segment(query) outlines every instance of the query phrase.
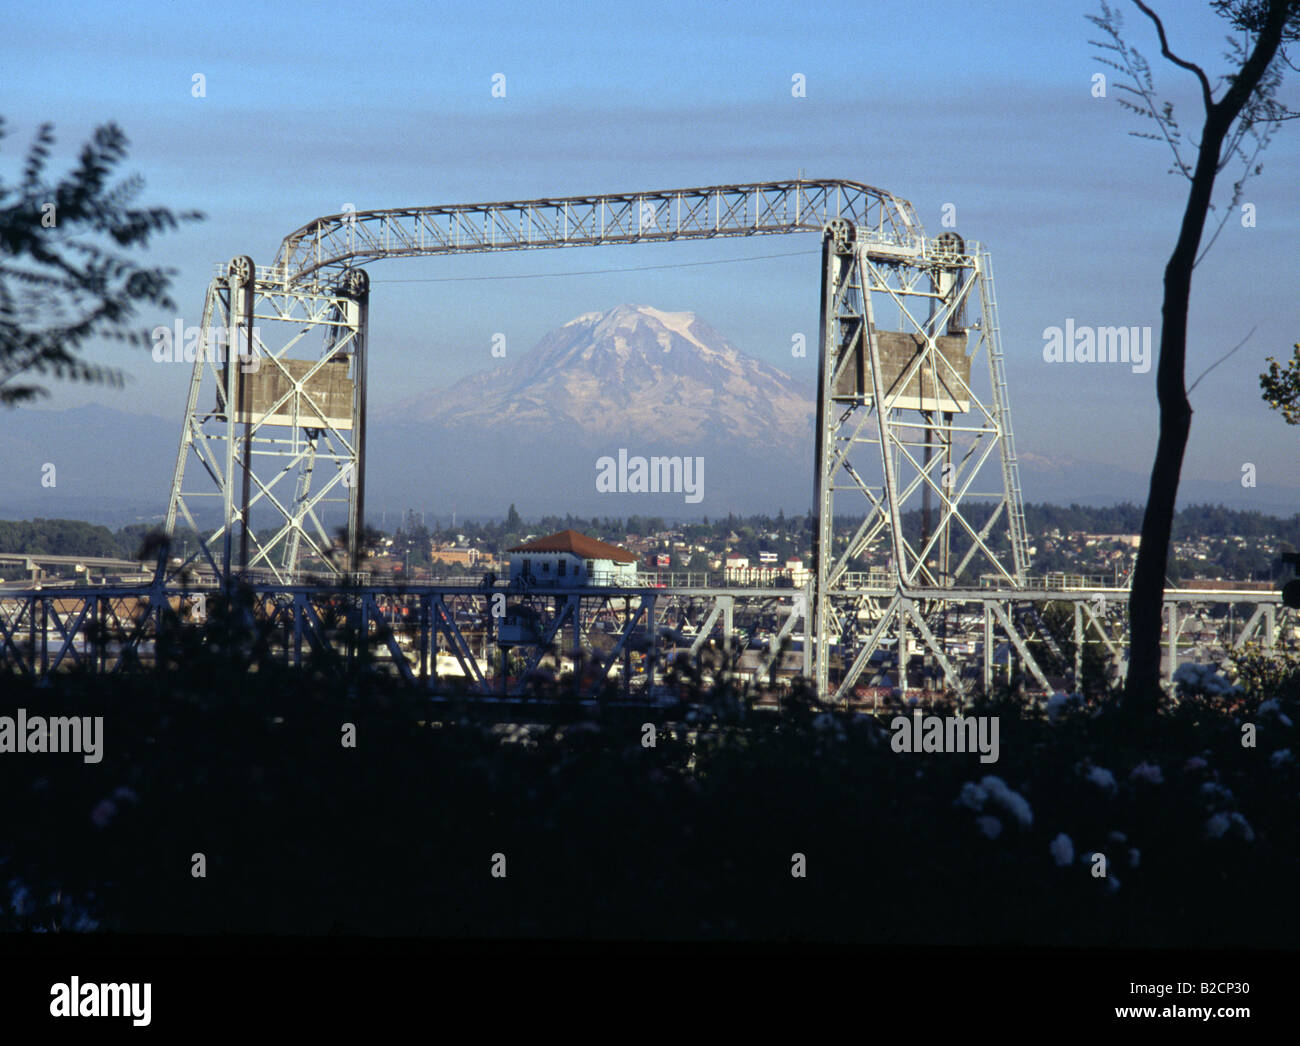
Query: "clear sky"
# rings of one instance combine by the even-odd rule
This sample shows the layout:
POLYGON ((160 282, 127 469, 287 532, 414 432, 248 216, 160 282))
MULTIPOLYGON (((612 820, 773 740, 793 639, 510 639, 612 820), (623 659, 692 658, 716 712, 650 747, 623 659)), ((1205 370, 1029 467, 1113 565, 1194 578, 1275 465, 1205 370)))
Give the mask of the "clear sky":
MULTIPOLYGON (((0 110, 10 123, 0 167, 12 179, 38 123, 53 120, 59 141, 53 171, 65 170, 96 124, 115 119, 133 141, 128 169, 145 175, 147 202, 206 211, 209 220, 160 239, 152 255, 179 270, 174 292, 183 323, 196 326, 213 265, 245 252, 268 264, 283 236, 318 215, 369 208, 657 189, 807 176, 863 180, 910 199, 933 236, 945 204, 956 205, 958 231, 993 250, 1014 420, 1021 455, 1062 456, 1146 471, 1155 444, 1154 376, 1118 366, 1044 363, 1044 327, 1151 325, 1158 343, 1161 278, 1187 192, 1164 146, 1128 135, 1149 128, 1118 104, 1113 79, 1105 99, 1093 97, 1097 31, 1083 17, 1098 7, 1059 0, 995 3, 471 3, 76 3, 11 5, 0 40, 0 110), (791 96, 793 74, 806 76, 806 98, 791 96), (506 76, 506 97, 492 98, 492 76, 506 76), (192 96, 193 75, 204 76, 206 97, 192 96)), ((503 331, 518 352, 573 316, 627 301, 696 312, 740 347, 814 384, 816 360, 790 358, 791 333, 817 329, 817 236, 391 261, 372 265, 372 405, 379 407, 490 365, 491 334, 503 331), (562 275, 704 261, 726 264, 562 275)), ((1299 337, 1300 124, 1281 129, 1244 196, 1257 210, 1253 229, 1233 217, 1194 279, 1188 382, 1256 328, 1248 344, 1192 393, 1195 416, 1184 476, 1231 481, 1249 460, 1267 482, 1300 488, 1300 435, 1261 403, 1257 380, 1265 355, 1286 356, 1299 337)), ((97 357, 126 366, 133 378, 124 391, 58 386, 47 407, 93 402, 181 420, 188 369, 106 347, 97 357)), ((1224 25, 1201 2, 1159 2, 1175 49, 1217 74, 1224 68, 1224 25)), ((1132 4, 1120 3, 1130 40, 1149 57, 1161 96, 1172 98, 1190 139, 1200 121, 1194 78, 1160 60, 1154 31, 1132 4)), ((1292 74, 1283 99, 1300 109, 1300 74, 1292 74)), ((1225 201, 1236 166, 1220 181, 1225 201)))

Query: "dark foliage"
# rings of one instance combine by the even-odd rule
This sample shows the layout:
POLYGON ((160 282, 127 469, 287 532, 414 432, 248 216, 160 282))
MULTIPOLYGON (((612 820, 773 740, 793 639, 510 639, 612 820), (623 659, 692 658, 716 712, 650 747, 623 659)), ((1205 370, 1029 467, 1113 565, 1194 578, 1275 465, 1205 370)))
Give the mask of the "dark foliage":
MULTIPOLYGON (((29 149, 20 180, 12 184, 0 179, 0 405, 10 406, 48 394, 42 385, 26 380, 33 376, 118 385, 124 380, 121 370, 86 363, 78 353, 93 339, 111 339, 139 345, 147 344, 146 332, 130 327, 140 307, 149 305, 175 310, 168 293, 173 271, 142 265, 124 249, 145 247, 157 235, 203 217, 197 212, 175 213, 166 208, 132 206, 145 184, 138 174, 112 181, 129 148, 123 130, 111 123, 98 128, 81 150, 76 168, 56 182, 46 180, 46 167, 55 141, 51 124, 41 125, 29 149)), ((6 133, 0 120, 0 139, 6 133)))
POLYGON ((644 747, 646 713, 620 708, 613 692, 591 713, 570 704, 529 715, 533 725, 501 724, 481 705, 436 703, 365 670, 283 669, 268 656, 247 595, 211 613, 203 630, 171 623, 157 670, 133 676, 61 676, 48 689, 5 679, 0 710, 105 716, 104 759, 87 765, 76 755, 0 755, 0 794, 4 794, 0 927, 60 931, 343 933, 472 937, 851 940, 879 944, 1293 946, 1300 924, 1294 881, 1300 870, 1300 773, 1284 752, 1297 747, 1300 677, 1292 664, 1248 659, 1239 666, 1244 692, 1192 687, 1149 736, 1137 739, 1105 700, 1067 703, 1047 714, 1004 695, 983 701, 968 713, 999 716, 1001 759, 986 766, 974 755, 897 753, 890 746, 887 720, 826 710, 797 686, 777 713, 760 711, 727 680, 707 692, 689 664, 672 675, 690 702, 656 717, 656 746, 644 747), (990 798, 979 811, 957 800, 991 773, 1025 799, 1033 819, 1025 824, 990 798), (1059 832, 1071 837, 1076 859, 1060 868, 1049 849, 1059 832), (1094 850, 1107 854, 1108 877, 1096 880, 1081 857, 1094 850), (1258 747, 1242 747, 1242 722, 1257 724, 1258 747), (793 854, 806 855, 807 878, 791 877, 793 854), (206 878, 189 874, 194 853, 206 855, 206 878), (981 831, 980 816, 998 818, 997 839, 981 831), (346 723, 356 726, 356 748, 340 743, 346 723), (505 879, 490 874, 497 853, 506 855, 505 879))

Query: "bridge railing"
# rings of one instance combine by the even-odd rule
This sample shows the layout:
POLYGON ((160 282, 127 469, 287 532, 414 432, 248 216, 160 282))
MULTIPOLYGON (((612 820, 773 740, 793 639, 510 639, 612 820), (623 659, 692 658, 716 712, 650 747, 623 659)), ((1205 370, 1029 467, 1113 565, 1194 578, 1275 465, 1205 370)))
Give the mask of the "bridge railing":
MULTIPOLYGON (((1020 587, 1038 591, 1056 590, 1105 589, 1111 590, 1128 587, 1128 580, 1114 575, 1097 575, 1073 574, 1061 572, 1050 572, 1040 575, 1027 576, 1020 587)), ((985 574, 980 577, 980 588, 1004 588, 1005 581, 999 575, 985 574)))

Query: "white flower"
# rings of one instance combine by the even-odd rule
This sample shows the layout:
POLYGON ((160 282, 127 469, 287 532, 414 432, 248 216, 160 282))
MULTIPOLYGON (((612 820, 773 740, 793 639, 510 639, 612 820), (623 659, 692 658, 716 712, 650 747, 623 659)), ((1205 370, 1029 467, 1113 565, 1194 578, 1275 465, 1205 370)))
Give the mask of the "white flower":
POLYGON ((64 917, 64 927, 74 932, 85 933, 92 932, 99 928, 99 922, 84 911, 79 911, 73 916, 64 917))
POLYGON ((1002 824, 996 817, 985 815, 976 819, 976 825, 984 835, 990 839, 996 839, 1000 834, 1002 830, 1002 824))
POLYGON ((1226 801, 1230 801, 1234 798, 1231 790, 1215 782, 1206 781, 1202 784, 1200 789, 1201 793, 1208 796, 1226 801))
POLYGON ((1109 841, 1119 844, 1125 843, 1127 841, 1127 837, 1125 833, 1118 831, 1113 831, 1108 834, 1109 841))
POLYGON ((988 798, 988 792, 972 782, 967 782, 962 785, 961 791, 955 805, 963 806, 976 811, 982 810, 988 798))
POLYGON ((1024 797, 1011 790, 1000 777, 989 775, 981 779, 980 786, 987 795, 1000 805, 1023 825, 1027 827, 1032 824, 1032 811, 1024 797))
POLYGON ((1115 893, 1120 887, 1120 880, 1111 874, 1106 877, 1106 888, 1109 893, 1115 893))
POLYGON ((1131 867, 1138 867, 1140 862, 1140 851, 1136 848, 1129 848, 1129 863, 1131 867))
POLYGON ((1257 713, 1260 718, 1271 715, 1276 717, 1279 723, 1284 726, 1289 727, 1293 725, 1292 721, 1286 714, 1282 712, 1280 702, 1276 699, 1270 699, 1261 703, 1257 713))
POLYGON ((1117 788, 1116 781, 1112 772, 1101 767, 1093 766, 1087 774, 1087 780, 1109 794, 1113 794, 1117 788))
POLYGON ((1279 750, 1273 753, 1270 758, 1270 761, 1273 766, 1278 767, 1294 761, 1294 758, 1289 748, 1279 750))
POLYGON ((1211 695, 1226 695, 1241 692, 1241 688, 1232 684, 1223 676, 1219 674, 1216 666, 1187 663, 1178 667, 1172 679, 1186 691, 1211 695))
POLYGON ((11 889, 10 905, 14 913, 21 916, 27 913, 29 896, 29 890, 19 879, 15 878, 8 881, 11 889))
POLYGON ((1159 766, 1143 761, 1131 771, 1130 778, 1135 779, 1144 780, 1153 784, 1158 784, 1163 783, 1163 776, 1159 766))
POLYGON ((1236 825, 1242 838, 1247 842, 1254 842, 1255 836, 1253 829, 1242 815, 1236 812, 1229 813, 1221 812, 1212 816, 1206 823, 1206 833, 1213 838, 1222 838, 1232 826, 1236 825))
POLYGON ((1074 856, 1074 849, 1071 839, 1063 833, 1059 833, 1048 846, 1054 861, 1058 867, 1065 867, 1072 863, 1074 856))
POLYGON ((1184 766, 1184 770, 1189 772, 1205 768, 1208 764, 1205 759, 1198 756, 1193 756, 1187 760, 1184 766))
POLYGON ((1246 842, 1254 842, 1255 834, 1252 828, 1241 813, 1232 812, 1229 816, 1231 821, 1238 826, 1246 842))
POLYGON ((1078 694, 1066 694, 1062 692, 1056 692, 1049 697, 1046 706, 1047 713, 1050 721, 1054 721, 1070 707, 1082 705, 1082 696, 1078 694))

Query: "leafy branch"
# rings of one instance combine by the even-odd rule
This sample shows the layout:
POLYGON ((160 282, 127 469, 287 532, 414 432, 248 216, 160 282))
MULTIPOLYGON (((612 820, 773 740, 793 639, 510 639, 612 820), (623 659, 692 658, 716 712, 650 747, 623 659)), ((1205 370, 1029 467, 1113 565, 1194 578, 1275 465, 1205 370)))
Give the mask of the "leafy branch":
MULTIPOLYGON (((77 355, 93 337, 141 345, 148 344, 147 332, 130 327, 141 306, 175 309, 168 292, 175 270, 144 266, 121 248, 146 248, 153 237, 204 217, 200 212, 134 205, 145 183, 138 174, 112 182, 114 171, 126 159, 129 142, 121 129, 112 123, 99 127, 81 150, 75 168, 56 182, 46 181, 46 170, 55 140, 51 124, 44 124, 36 132, 17 183, 0 182, 0 405, 11 406, 49 394, 39 383, 17 380, 34 374, 68 380, 122 386, 122 371, 86 362, 77 355)), ((0 117, 0 140, 7 134, 0 117)))

